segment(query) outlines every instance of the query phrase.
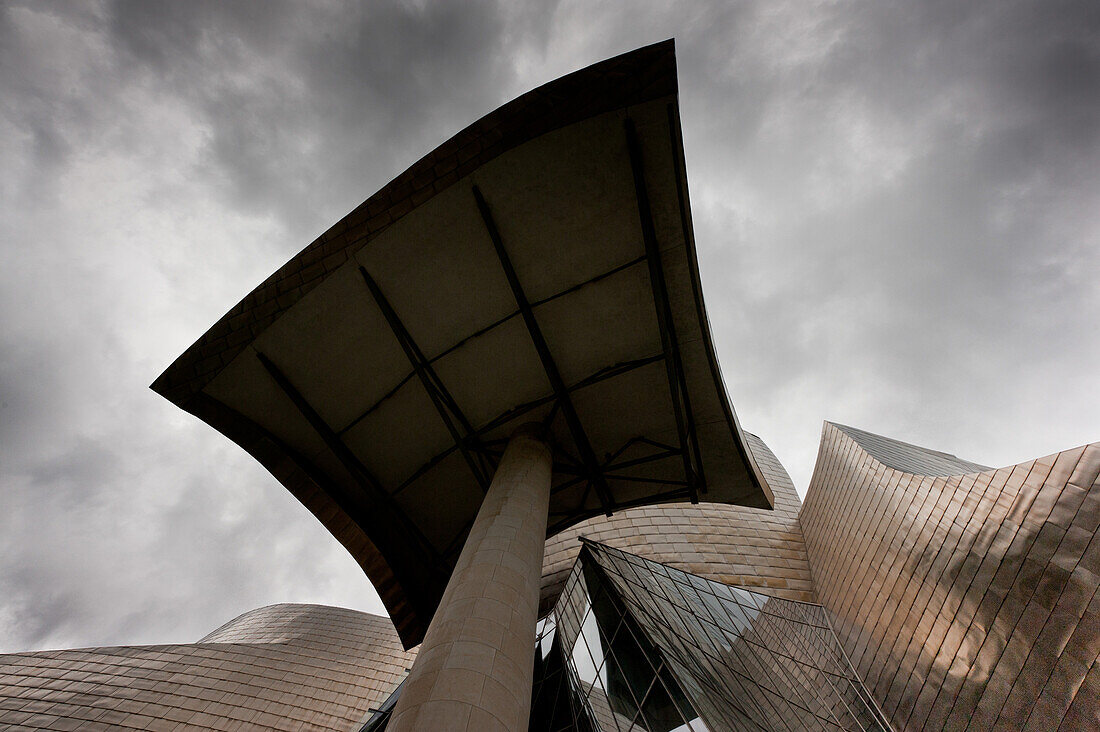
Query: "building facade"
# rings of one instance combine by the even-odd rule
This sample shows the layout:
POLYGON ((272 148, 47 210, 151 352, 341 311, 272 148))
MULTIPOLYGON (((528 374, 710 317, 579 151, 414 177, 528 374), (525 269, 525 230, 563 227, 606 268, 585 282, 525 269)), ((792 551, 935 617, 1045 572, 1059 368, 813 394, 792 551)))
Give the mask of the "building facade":
MULTIPOLYGON (((529 730, 544 730, 1090 729, 1100 721, 1100 599, 1097 595, 1100 557, 1100 443, 997 470, 843 426, 826 424, 813 480, 803 506, 781 467, 758 437, 749 436, 756 458, 767 468, 777 502, 774 510, 703 504, 635 508, 586 522, 547 541, 529 730)), ((193 644, 29 652, 0 656, 0 726, 13 729, 335 729, 382 731, 417 652, 404 650, 390 619, 320 606, 277 605, 245 613, 193 644)))
POLYGON ((854 665, 896 729, 1084 729, 1098 726, 1100 711, 1100 537, 1100 445, 1094 444, 995 470, 857 430, 826 423, 814 476, 800 517, 819 600, 829 611, 839 636, 854 665))
POLYGON ((400 681, 415 654, 404 651, 390 620, 349 610, 311 605, 278 605, 256 609, 228 622, 194 644, 113 647, 34 652, 0 655, 0 728, 15 730, 203 729, 208 730, 255 729, 358 729, 400 681))
POLYGON ((247 613, 194 644, 34 652, 0 657, 0 725, 21 729, 279 729, 682 732, 707 730, 1066 729, 1098 726, 1100 453, 1096 444, 999 471, 843 426, 827 424, 804 507, 782 466, 762 441, 741 428, 718 367, 699 280, 679 116, 674 47, 665 41, 595 65, 528 92, 459 132, 342 219, 243 299, 167 369, 152 388, 250 452, 347 547, 378 591, 389 618, 311 606, 274 606, 247 613))

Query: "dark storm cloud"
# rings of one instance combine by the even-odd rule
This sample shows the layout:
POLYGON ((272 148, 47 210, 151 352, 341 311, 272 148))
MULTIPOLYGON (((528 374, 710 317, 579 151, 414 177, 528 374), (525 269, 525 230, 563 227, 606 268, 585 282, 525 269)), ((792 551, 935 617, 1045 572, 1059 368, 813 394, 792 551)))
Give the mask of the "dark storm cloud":
POLYGON ((0 646, 7 648, 193 640, 237 613, 268 602, 301 599, 381 610, 359 569, 313 518, 242 451, 146 390, 148 382, 238 299, 320 232, 443 139, 516 94, 584 65, 668 37, 677 37, 682 113, 696 233, 709 312, 727 381, 744 426, 765 438, 805 490, 822 419, 832 419, 993 464, 1009 463, 1097 439, 1100 279, 1100 10, 1090 3, 779 3, 769 2, 667 4, 379 2, 8 3, 0 12, 0 499, 0 646))
MULTIPOLYGON (((704 279, 727 379, 745 424, 760 430, 805 486, 819 423, 808 414, 857 424, 990 462, 1011 461, 1088 439, 1096 389, 1065 355, 1096 358, 1097 184, 1099 98, 1096 13, 1086 8, 994 4, 867 6, 829 5, 794 15, 758 10, 732 34, 680 35, 683 113, 704 279)), ((711 18, 696 27, 714 28, 711 18)))
POLYGON ((537 25, 515 37, 505 35, 503 11, 489 2, 435 3, 423 7, 380 1, 355 6, 290 3, 242 3, 152 4, 137 0, 113 6, 110 35, 122 68, 134 65, 187 101, 209 137, 203 161, 208 176, 221 178, 224 193, 245 210, 272 211, 295 230, 296 240, 325 226, 453 131, 498 103, 503 88, 513 84, 507 58, 509 45, 538 35, 537 25))

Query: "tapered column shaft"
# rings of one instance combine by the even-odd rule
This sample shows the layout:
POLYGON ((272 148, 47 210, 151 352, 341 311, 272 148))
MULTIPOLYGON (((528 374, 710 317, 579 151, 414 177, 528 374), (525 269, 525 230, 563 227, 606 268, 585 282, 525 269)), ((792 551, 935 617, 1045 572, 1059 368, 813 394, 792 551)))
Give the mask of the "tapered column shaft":
POLYGON ((514 732, 528 729, 531 700, 535 634, 551 480, 551 452, 534 428, 522 428, 511 437, 412 668, 387 729, 391 732, 436 731, 514 732))

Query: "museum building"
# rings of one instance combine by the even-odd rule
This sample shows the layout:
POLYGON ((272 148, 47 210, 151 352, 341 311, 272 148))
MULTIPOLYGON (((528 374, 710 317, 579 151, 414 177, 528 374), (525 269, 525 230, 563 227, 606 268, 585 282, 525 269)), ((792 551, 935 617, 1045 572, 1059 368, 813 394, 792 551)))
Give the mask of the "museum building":
POLYGON ((739 425, 715 356, 699 280, 679 119, 674 46, 670 40, 605 61, 524 94, 461 131, 342 219, 243 299, 156 379, 154 390, 222 432, 257 459, 346 547, 378 591, 389 618, 318 606, 277 605, 248 612, 192 644, 30 652, 0 656, 0 725, 17 729, 619 730, 771 730, 1066 729, 1096 727, 1100 713, 1100 443, 1000 470, 827 422, 805 505, 767 445, 739 425))

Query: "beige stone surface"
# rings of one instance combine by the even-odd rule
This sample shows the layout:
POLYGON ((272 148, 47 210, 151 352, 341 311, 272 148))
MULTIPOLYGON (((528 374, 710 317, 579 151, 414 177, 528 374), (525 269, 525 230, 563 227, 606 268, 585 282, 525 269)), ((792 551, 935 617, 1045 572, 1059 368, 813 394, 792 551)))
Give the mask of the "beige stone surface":
POLYGON ((308 605, 275 605, 245 613, 194 644, 97 648, 0 655, 0 729, 98 730, 117 729, 178 730, 244 730, 356 729, 370 709, 383 701, 402 678, 414 654, 403 651, 391 620, 345 609, 308 605))
POLYGON ((390 732, 486 730, 523 730, 528 724, 532 686, 535 632, 546 521, 551 483, 551 456, 549 447, 530 431, 522 430, 511 438, 475 521, 388 726, 390 732))

